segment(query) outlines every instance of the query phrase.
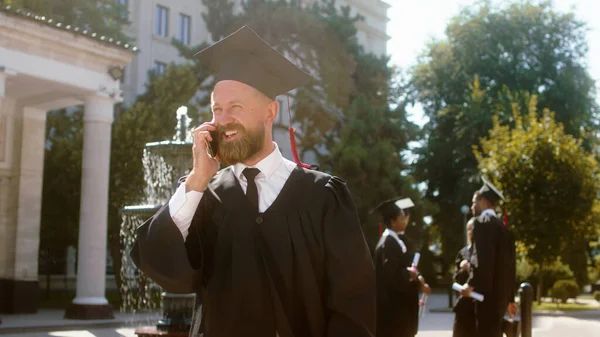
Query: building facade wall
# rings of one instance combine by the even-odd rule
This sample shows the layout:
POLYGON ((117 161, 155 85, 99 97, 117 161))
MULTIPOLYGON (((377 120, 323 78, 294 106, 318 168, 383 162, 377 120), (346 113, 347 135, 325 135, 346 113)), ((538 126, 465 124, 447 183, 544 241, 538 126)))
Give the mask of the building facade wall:
MULTIPOLYGON (((133 104, 137 96, 145 92, 145 85, 148 79, 148 71, 155 68, 157 61, 166 64, 173 62, 180 63, 186 61, 179 56, 177 49, 171 43, 171 38, 178 38, 180 26, 180 13, 190 16, 190 45, 197 45, 211 40, 201 14, 207 11, 199 0, 127 0, 131 24, 124 32, 135 39, 135 43, 141 51, 127 68, 122 86, 126 105, 133 104), (159 36, 157 32, 157 6, 161 6, 168 9, 167 37, 159 36)), ((385 55, 387 39, 386 30, 388 5, 380 0, 338 0, 338 6, 350 5, 352 14, 359 14, 364 17, 364 21, 357 24, 359 41, 367 51, 380 55, 385 55)), ((307 5, 320 0, 304 0, 307 5)))

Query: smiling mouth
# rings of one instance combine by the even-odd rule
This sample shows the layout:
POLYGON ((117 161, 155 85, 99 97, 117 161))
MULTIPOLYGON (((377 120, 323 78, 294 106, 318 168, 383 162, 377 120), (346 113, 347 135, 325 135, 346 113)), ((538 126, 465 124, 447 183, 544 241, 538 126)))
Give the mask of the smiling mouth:
POLYGON ((225 140, 229 140, 234 138, 236 137, 238 132, 235 130, 231 130, 233 131, 227 131, 223 133, 223 137, 225 140))

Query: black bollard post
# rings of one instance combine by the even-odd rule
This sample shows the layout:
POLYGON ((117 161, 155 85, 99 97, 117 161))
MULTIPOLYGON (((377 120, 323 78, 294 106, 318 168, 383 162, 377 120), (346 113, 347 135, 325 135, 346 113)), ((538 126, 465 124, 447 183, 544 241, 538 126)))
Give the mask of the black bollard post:
POLYGON ((519 290, 520 302, 521 324, 521 337, 532 337, 532 312, 533 294, 533 290, 532 286, 528 283, 521 283, 519 290))

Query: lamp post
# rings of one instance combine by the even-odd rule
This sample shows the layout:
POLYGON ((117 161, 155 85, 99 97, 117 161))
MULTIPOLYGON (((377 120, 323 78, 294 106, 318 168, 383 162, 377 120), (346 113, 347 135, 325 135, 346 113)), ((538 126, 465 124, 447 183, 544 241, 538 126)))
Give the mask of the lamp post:
POLYGON ((468 206, 467 205, 463 205, 460 210, 463 215, 463 232, 464 246, 466 246, 468 244, 467 239, 467 232, 466 228, 467 220, 467 214, 468 214, 470 210, 468 206))

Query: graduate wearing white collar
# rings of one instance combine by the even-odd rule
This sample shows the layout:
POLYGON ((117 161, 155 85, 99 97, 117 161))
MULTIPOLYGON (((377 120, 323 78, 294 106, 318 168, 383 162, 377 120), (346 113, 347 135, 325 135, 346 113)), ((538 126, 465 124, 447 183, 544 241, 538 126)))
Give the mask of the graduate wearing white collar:
POLYGON ((410 198, 396 198, 382 203, 371 212, 379 212, 382 221, 386 228, 376 247, 375 254, 375 261, 377 281, 377 337, 411 337, 416 335, 418 331, 419 291, 429 294, 431 290, 422 276, 412 270, 411 266, 415 252, 414 246, 404 233, 410 220, 409 209, 415 206, 410 198))
POLYGON ((497 188, 484 178, 482 177, 483 185, 473 196, 471 210, 476 219, 474 222, 473 237, 470 253, 470 262, 471 270, 467 288, 460 293, 467 298, 473 290, 484 295, 485 301, 475 303, 476 311, 476 336, 500 337, 502 333, 502 321, 506 311, 513 316, 516 312, 516 306, 514 302, 515 284, 515 258, 514 243, 508 229, 497 216, 494 209, 500 200, 505 201, 504 195, 497 188))

